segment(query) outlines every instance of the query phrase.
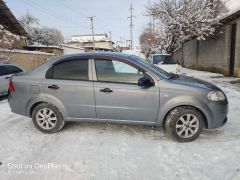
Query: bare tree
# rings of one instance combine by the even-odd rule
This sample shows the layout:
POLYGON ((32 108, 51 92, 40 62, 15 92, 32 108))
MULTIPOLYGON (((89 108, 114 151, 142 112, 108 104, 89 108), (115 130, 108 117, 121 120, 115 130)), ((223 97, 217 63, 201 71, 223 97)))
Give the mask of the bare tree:
POLYGON ((42 28, 38 28, 34 29, 34 33, 32 34, 31 41, 32 43, 36 43, 49 46, 52 45, 58 45, 64 41, 64 38, 61 32, 61 31, 58 30, 54 28, 46 27, 40 27, 42 28))
POLYGON ((142 34, 141 34, 139 39, 142 51, 147 55, 150 53, 157 52, 161 52, 162 50, 162 46, 163 38, 162 40, 161 35, 156 32, 151 31, 149 28, 147 28, 143 30, 142 34))
POLYGON ((24 14, 26 15, 20 17, 18 20, 20 23, 28 33, 31 37, 31 35, 34 31, 35 26, 38 25, 39 25, 39 19, 29 13, 24 14))
POLYGON ((195 38, 199 40, 204 40, 211 35, 215 34, 216 30, 219 25, 219 21, 221 18, 221 10, 223 6, 222 0, 160 0, 157 2, 148 4, 147 7, 148 14, 153 16, 158 19, 164 29, 164 30, 161 34, 161 38, 165 40, 164 47, 167 52, 173 54, 175 50, 181 46, 182 42, 195 38))
POLYGON ((50 46, 51 45, 58 45, 64 41, 64 38, 60 30, 56 29, 57 28, 45 27, 39 27, 39 19, 35 17, 28 13, 26 15, 22 16, 19 20, 19 21, 21 24, 23 26, 30 36, 30 38, 28 41, 29 44, 38 44, 50 46))

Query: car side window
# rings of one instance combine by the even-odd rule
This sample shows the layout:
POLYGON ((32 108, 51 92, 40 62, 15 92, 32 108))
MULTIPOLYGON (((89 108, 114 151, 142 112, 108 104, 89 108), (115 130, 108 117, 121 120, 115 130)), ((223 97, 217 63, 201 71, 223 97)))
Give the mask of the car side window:
POLYGON ((143 72, 140 71, 136 68, 130 65, 119 61, 113 60, 95 60, 95 63, 97 78, 98 81, 109 82, 126 83, 137 84, 139 78, 142 77, 143 77, 143 72))
POLYGON ((0 66, 0 76, 2 76, 7 75, 7 71, 5 66, 0 66))
POLYGON ((46 74, 46 78, 49 79, 53 79, 72 80, 89 80, 88 73, 88 60, 70 60, 62 62, 61 62, 55 65, 48 70, 46 74))
POLYGON ((12 74, 18 73, 23 71, 23 70, 15 66, 7 65, 3 66, 0 66, 0 76, 2 76, 12 74))

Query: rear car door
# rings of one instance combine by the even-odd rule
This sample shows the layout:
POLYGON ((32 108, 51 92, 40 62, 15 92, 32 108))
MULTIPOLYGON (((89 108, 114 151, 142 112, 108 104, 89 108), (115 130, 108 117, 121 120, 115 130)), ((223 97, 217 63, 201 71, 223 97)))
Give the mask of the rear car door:
POLYGON ((43 82, 42 92, 43 92, 53 96, 62 102, 68 113, 70 118, 74 119, 83 118, 83 119, 88 118, 96 118, 95 103, 94 97, 93 82, 89 80, 89 74, 92 72, 89 72, 89 62, 88 58, 84 58, 80 58, 68 59, 57 63, 47 70, 46 74, 46 78, 43 82))
POLYGON ((96 103, 96 110, 98 119, 115 120, 129 121, 150 122, 155 122, 157 118, 159 106, 159 89, 157 83, 151 87, 147 88, 138 86, 138 79, 144 75, 142 71, 125 62, 121 62, 120 60, 112 59, 103 59, 95 58, 93 65, 93 69, 94 75, 96 79, 94 83, 94 87, 96 103))

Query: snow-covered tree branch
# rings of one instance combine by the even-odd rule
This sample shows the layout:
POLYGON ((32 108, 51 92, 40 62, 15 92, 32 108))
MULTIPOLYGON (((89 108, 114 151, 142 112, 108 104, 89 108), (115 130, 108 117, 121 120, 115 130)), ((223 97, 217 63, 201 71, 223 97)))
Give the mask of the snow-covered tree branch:
POLYGON ((220 25, 219 20, 221 19, 221 15, 223 4, 221 0, 160 0, 154 3, 149 3, 147 7, 148 14, 158 19, 164 29, 160 35, 164 40, 164 48, 167 52, 172 54, 175 50, 181 46, 182 42, 195 38, 199 40, 205 40, 205 38, 215 34, 217 27, 220 25))
POLYGON ((27 13, 26 15, 21 17, 19 20, 19 21, 28 33, 30 35, 30 39, 28 41, 29 44, 35 44, 48 45, 46 46, 53 45, 58 45, 64 41, 64 38, 60 30, 56 29, 57 28, 45 27, 39 27, 39 20, 35 17, 27 13))

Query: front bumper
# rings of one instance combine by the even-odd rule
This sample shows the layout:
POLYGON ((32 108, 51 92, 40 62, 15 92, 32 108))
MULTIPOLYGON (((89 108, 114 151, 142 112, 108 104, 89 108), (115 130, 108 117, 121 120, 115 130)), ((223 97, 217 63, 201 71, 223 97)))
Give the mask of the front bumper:
POLYGON ((227 117, 229 109, 228 102, 226 101, 222 102, 210 102, 208 105, 210 109, 211 113, 211 117, 212 118, 208 119, 208 124, 207 128, 210 129, 214 128, 218 128, 226 124, 227 120, 228 120, 227 117))

